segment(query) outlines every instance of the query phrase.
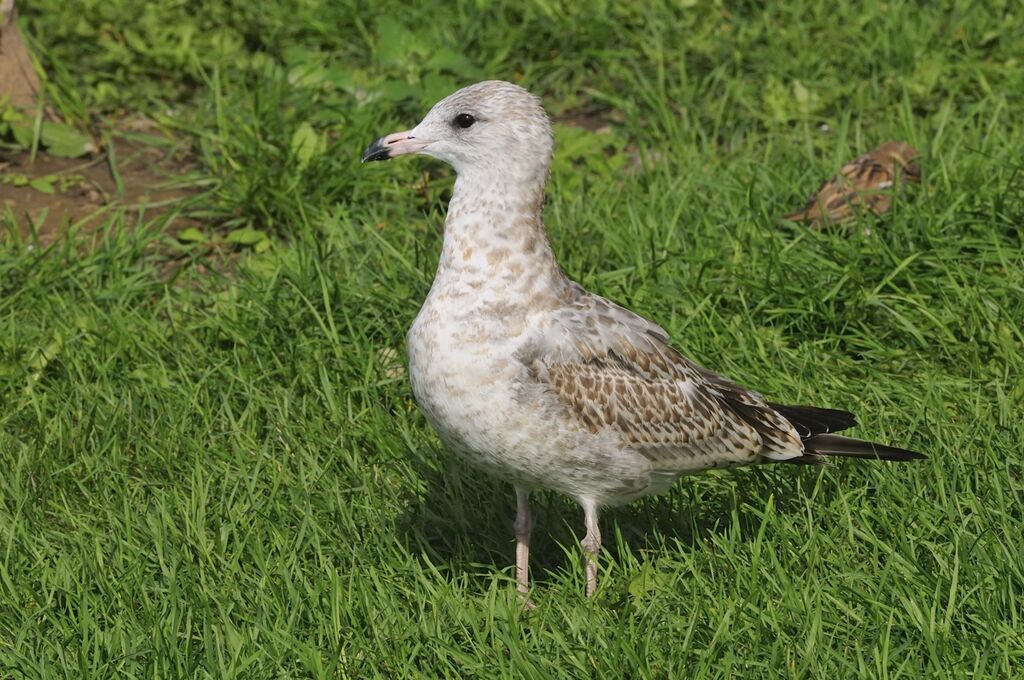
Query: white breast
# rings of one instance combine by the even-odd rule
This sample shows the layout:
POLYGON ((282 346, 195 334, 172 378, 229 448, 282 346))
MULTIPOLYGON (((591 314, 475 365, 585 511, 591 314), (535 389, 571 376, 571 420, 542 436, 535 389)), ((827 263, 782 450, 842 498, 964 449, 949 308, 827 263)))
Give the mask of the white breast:
POLYGON ((567 419, 563 408, 533 377, 526 366, 516 358, 519 349, 531 340, 524 331, 544 326, 535 320, 487 315, 475 306, 460 306, 432 291, 408 333, 410 377, 414 395, 427 419, 447 447, 484 472, 507 481, 556 490, 575 496, 599 497, 611 505, 650 491, 650 464, 640 455, 624 449, 617 436, 591 433, 567 419))
POLYGON ((509 406, 517 401, 516 390, 528 378, 526 367, 513 358, 519 337, 508 335, 508 325, 495 318, 482 315, 476 305, 459 305, 456 300, 431 293, 408 333, 410 377, 414 395, 425 415, 446 445, 492 473, 504 478, 516 478, 517 463, 508 455, 518 442, 517 432, 522 430, 522 411, 509 406))

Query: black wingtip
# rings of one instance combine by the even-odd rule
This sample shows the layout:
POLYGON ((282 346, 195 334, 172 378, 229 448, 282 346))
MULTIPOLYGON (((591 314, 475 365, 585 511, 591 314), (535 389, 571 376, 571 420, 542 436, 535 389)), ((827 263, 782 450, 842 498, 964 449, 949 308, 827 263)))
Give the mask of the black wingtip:
POLYGON ((889 446, 863 440, 831 434, 819 434, 804 441, 806 453, 813 455, 835 456, 903 462, 926 459, 925 455, 916 451, 889 446))
POLYGON ((384 138, 379 138, 367 147, 362 156, 361 162, 384 161, 390 159, 390 150, 384 143, 384 138))
MULTIPOLYGON (((858 425, 855 416, 847 411, 809 406, 773 404, 768 405, 791 423, 803 441, 807 454, 806 458, 816 458, 820 456, 835 456, 896 461, 908 461, 926 459, 925 455, 915 451, 875 443, 834 434, 833 433, 858 425)), ((791 462, 812 462, 796 458, 791 462)))

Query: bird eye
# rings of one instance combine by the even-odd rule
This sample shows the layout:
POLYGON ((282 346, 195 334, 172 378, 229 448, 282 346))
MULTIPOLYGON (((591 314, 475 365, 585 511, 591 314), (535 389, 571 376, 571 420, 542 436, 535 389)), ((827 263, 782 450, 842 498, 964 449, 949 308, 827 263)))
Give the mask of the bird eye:
POLYGON ((468 128, 476 122, 476 119, 470 114, 463 113, 456 116, 453 122, 454 125, 461 128, 468 128))

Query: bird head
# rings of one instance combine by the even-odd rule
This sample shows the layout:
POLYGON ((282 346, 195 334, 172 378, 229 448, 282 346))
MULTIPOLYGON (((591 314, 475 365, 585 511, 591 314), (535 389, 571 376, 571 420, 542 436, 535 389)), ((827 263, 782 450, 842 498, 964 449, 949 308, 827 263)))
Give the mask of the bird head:
POLYGON ((485 81, 461 89, 437 103, 416 127, 384 136, 374 141, 363 154, 362 161, 382 161, 408 154, 426 155, 448 163, 460 174, 526 174, 546 177, 553 151, 553 140, 550 122, 538 98, 519 86, 503 81, 485 81))

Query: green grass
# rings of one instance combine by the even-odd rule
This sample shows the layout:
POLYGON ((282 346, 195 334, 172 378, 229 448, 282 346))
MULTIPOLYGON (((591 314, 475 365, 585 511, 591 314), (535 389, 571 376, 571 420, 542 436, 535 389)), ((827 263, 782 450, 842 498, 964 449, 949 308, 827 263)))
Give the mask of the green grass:
POLYGON ((242 245, 228 268, 201 243, 182 243, 164 234, 166 215, 130 230, 115 213, 100 240, 75 228, 49 248, 18 235, 16 209, 0 217, 0 591, 0 678, 575 677, 1010 678, 1024 674, 1024 112, 1024 25, 1010 3, 866 3, 857 9, 811 0, 771 9, 757 4, 596 4, 582 16, 561 2, 496 5, 459 1, 360 8, 333 2, 208 3, 48 0, 21 8, 62 111, 102 127, 125 111, 143 111, 194 144, 203 194, 187 208, 211 240, 252 228, 272 244, 263 253, 242 245), (582 598, 581 513, 569 500, 542 493, 536 503, 534 612, 521 612, 512 583, 512 489, 467 471, 446 453, 417 410, 402 370, 405 335, 434 271, 451 171, 422 160, 360 166, 358 154, 374 136, 414 123, 439 92, 481 77, 515 78, 540 93, 555 115, 585 111, 611 122, 604 135, 562 125, 547 212, 554 247, 566 270, 587 286, 659 321, 688 355, 781 401, 850 408, 862 417, 857 434, 925 451, 929 460, 906 466, 844 463, 821 470, 784 466, 693 476, 666 493, 605 514, 601 590, 592 602, 582 598), (861 237, 776 223, 842 162, 889 138, 906 139, 924 151, 925 184, 861 237), (321 152, 305 154, 295 141, 304 123, 318 135, 321 152))

